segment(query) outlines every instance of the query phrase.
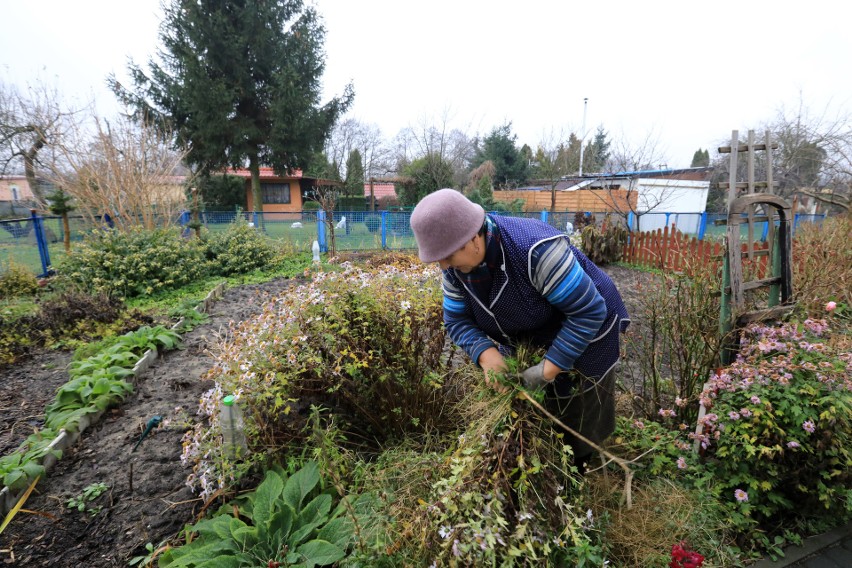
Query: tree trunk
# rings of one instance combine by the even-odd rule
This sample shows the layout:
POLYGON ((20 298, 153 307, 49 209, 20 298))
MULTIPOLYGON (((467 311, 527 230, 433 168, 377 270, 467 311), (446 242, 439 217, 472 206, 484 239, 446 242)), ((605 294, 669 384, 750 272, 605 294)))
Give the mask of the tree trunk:
POLYGON ((70 253, 70 226, 67 212, 62 213, 62 218, 64 237, 64 245, 66 253, 70 253))
POLYGON ((263 212, 262 195, 259 174, 259 166, 257 153, 256 152, 249 156, 249 169, 251 177, 252 203, 254 212, 263 212))
POLYGON ((375 211, 375 207, 374 184, 374 178, 370 177, 370 211, 373 212, 375 211))
POLYGON ((44 147, 45 143, 43 138, 40 136, 23 156, 25 176, 32 192, 39 207, 45 207, 47 202, 42 192, 38 181, 35 175, 35 162, 38 152, 44 147))

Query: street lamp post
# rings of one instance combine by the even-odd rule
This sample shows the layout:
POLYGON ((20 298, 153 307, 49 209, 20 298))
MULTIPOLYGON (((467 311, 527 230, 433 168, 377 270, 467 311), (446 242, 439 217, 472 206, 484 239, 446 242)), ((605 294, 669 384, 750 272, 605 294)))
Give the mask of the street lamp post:
POLYGON ((579 171, 579 176, 583 176, 583 166, 584 144, 584 140, 586 132, 586 114, 588 97, 584 97, 584 106, 582 127, 581 134, 580 144, 579 171))

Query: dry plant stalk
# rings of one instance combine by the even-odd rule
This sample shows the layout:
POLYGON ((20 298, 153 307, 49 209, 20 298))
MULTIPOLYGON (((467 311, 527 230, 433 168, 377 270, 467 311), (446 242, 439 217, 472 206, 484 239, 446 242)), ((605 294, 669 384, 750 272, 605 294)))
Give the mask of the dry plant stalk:
POLYGON ((546 409, 525 391, 519 391, 519 396, 528 401, 537 409, 559 426, 600 453, 623 469, 625 473, 625 481, 624 490, 626 506, 629 511, 632 507, 632 485, 633 473, 628 464, 631 463, 610 453, 575 430, 566 425, 546 409))
POLYGON ((186 177, 175 174, 181 171, 185 153, 172 148, 170 134, 160 132, 151 126, 135 123, 125 116, 113 123, 94 116, 94 134, 78 128, 73 139, 60 148, 61 157, 51 170, 51 181, 72 196, 77 202, 79 211, 95 225, 101 224, 101 216, 108 212, 120 230, 140 225, 148 229, 164 224, 171 224, 185 204, 184 186, 191 185, 193 176, 186 177))

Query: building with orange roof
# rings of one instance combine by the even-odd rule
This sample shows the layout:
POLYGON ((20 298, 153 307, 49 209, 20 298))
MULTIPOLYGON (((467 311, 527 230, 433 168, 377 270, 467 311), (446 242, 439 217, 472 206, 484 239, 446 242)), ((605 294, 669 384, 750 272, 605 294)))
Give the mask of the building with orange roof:
MULTIPOLYGON (((260 167, 260 183, 263 202, 260 211, 265 212, 300 212, 306 202, 318 185, 339 185, 339 182, 312 177, 306 177, 301 170, 294 170, 286 175, 277 175, 271 167, 260 167)), ((246 211, 255 211, 251 186, 251 172, 247 169, 227 170, 227 174, 245 179, 246 201, 246 211)))

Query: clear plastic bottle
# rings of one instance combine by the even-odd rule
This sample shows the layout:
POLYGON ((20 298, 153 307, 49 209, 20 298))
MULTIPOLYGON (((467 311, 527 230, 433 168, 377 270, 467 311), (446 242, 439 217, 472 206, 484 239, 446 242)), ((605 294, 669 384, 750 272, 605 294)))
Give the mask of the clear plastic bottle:
POLYGON ((220 422, 223 438, 223 445, 224 453, 227 457, 234 458, 240 458, 245 456, 247 452, 247 443, 245 435, 243 418, 239 407, 235 402, 235 397, 232 395, 227 395, 222 400, 220 412, 220 422))
POLYGON ((321 262, 320 253, 320 248, 319 244, 317 240, 315 240, 312 245, 312 249, 313 257, 312 262, 317 263, 321 262))

